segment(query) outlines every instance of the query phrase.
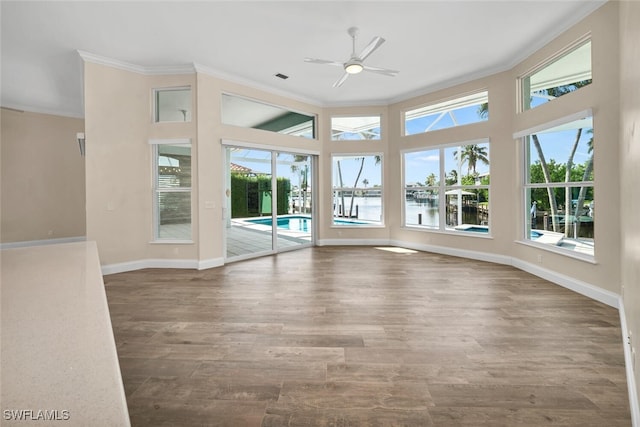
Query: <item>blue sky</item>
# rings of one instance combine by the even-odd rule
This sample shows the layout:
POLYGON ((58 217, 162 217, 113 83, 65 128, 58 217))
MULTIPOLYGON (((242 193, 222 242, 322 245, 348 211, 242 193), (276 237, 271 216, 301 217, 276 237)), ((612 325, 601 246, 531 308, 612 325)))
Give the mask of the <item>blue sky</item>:
MULTIPOLYGON (((426 149, 421 151, 406 153, 404 157, 405 165, 405 183, 412 183, 417 182, 424 183, 429 174, 434 173, 438 178, 439 170, 438 149, 426 149)), ((538 136, 547 160, 555 159, 559 163, 566 163, 572 145, 576 135, 576 130, 568 125, 569 129, 550 133, 539 133, 538 136)), ((270 173, 270 155, 268 151, 254 150, 233 151, 231 161, 260 172, 270 173)), ((382 165, 376 165, 373 155, 367 155, 362 173, 359 182, 359 187, 363 187, 362 180, 367 179, 369 188, 381 184, 381 177, 382 165)), ((343 180, 345 186, 353 186, 360 164, 359 160, 352 158, 347 158, 341 161, 343 180)), ((574 157, 574 164, 584 164, 590 156, 587 143, 592 136, 586 127, 582 133, 579 145, 574 157)), ((277 175, 290 178, 293 185, 298 185, 299 180, 297 175, 292 173, 290 164, 291 156, 280 155, 278 161, 284 163, 278 165, 277 175)), ((457 169, 457 161, 452 154, 459 148, 452 146, 444 148, 445 162, 445 170, 448 174, 453 169, 457 169)), ((460 122, 469 118, 459 119, 466 114, 476 114, 477 107, 468 107, 468 111, 461 115, 456 112, 456 117, 460 122)), ((488 166, 479 162, 476 166, 478 173, 482 175, 490 171, 488 166)), ((531 145, 530 154, 532 163, 538 159, 535 149, 531 145)), ((424 128, 425 123, 434 119, 428 117, 424 124, 414 123, 411 125, 424 128)), ((467 168, 465 163, 462 167, 462 174, 467 175, 467 168)), ((489 159, 491 159, 491 144, 488 144, 489 159)), ((333 176, 334 184, 338 183, 337 176, 333 176)), ((513 143, 518 144, 518 140, 513 143)))

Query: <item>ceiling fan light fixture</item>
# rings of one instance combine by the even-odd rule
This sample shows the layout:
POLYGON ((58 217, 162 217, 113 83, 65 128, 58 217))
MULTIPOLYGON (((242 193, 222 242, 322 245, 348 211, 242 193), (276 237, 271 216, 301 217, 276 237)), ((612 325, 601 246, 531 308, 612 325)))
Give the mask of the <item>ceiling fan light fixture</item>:
POLYGON ((357 74, 363 71, 363 67, 360 63, 356 62, 350 62, 346 64, 344 68, 346 73, 353 74, 357 74))

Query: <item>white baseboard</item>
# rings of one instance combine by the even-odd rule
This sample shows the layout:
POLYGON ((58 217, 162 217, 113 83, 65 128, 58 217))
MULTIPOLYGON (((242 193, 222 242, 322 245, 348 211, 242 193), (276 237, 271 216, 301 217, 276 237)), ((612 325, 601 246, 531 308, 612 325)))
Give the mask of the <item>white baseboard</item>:
POLYGON ((86 236, 78 236, 76 237, 58 238, 38 240, 15 242, 4 243, 0 244, 0 250, 9 249, 28 247, 57 244, 72 243, 77 242, 86 241, 86 236))
POLYGON ((106 265, 102 265, 102 274, 105 275, 113 274, 149 268, 167 268, 200 270, 217 267, 224 265, 224 258, 216 258, 214 259, 204 260, 200 261, 191 259, 147 259, 121 263, 106 265))
POLYGON ((202 270, 212 268, 219 267, 225 264, 225 262, 224 258, 215 258, 211 259, 198 261, 198 270, 202 270))
POLYGON ((633 427, 640 427, 640 409, 636 384, 635 377, 633 370, 633 356, 631 352, 631 347, 628 340, 629 334, 627 325, 624 304, 621 296, 618 305, 619 310, 625 361, 625 368, 628 391, 629 397, 631 418, 633 427))
POLYGON ((391 240, 389 244, 400 247, 403 247, 420 251, 429 252, 458 257, 507 265, 512 265, 511 257, 482 252, 466 250, 455 248, 422 244, 391 240))
POLYGON ((512 265, 517 268, 554 283, 578 293, 600 302, 615 308, 619 308, 619 295, 615 293, 554 271, 549 270, 527 262, 512 257, 512 265))

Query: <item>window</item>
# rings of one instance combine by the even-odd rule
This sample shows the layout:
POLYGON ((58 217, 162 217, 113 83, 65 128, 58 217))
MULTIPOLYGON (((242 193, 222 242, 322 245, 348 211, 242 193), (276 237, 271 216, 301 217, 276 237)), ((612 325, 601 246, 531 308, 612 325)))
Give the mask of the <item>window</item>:
POLYGON ((332 140, 380 140, 380 116, 361 117, 331 117, 332 133, 332 140))
POLYGON ((249 128, 312 139, 315 139, 315 124, 316 120, 315 116, 290 110, 286 108, 268 104, 239 96, 228 94, 222 94, 221 115, 222 123, 245 128, 249 128))
POLYGON ((586 41, 581 43, 529 74, 521 78, 522 102, 523 110, 531 109, 586 86, 592 83, 591 62, 591 41, 586 41))
POLYGON ((488 92, 484 91, 465 96, 407 111, 404 113, 405 135, 410 135, 474 123, 480 122, 488 120, 489 115, 488 92))
POLYGON ((487 235, 489 231, 489 185, 490 181, 489 164, 489 142, 482 142, 417 151, 405 152, 403 156, 404 182, 405 187, 404 218, 405 226, 436 230, 472 233, 479 235, 487 235))
POLYGON ((589 115, 579 119, 573 119, 569 122, 525 134, 523 138, 525 147, 525 167, 526 175, 524 189, 525 210, 527 214, 524 237, 528 241, 552 246, 558 249, 585 255, 594 256, 594 231, 595 209, 593 160, 593 132, 592 117, 589 115))
POLYGON ((154 239, 159 240, 191 240, 191 187, 192 183, 191 164, 191 146, 188 140, 153 140, 155 165, 154 190, 154 210, 155 226, 154 239))
POLYGON ((191 99, 191 89, 188 87, 180 87, 176 88, 154 89, 154 122, 190 122, 192 106, 191 99))
POLYGON ((382 155, 336 155, 332 156, 333 178, 333 226, 361 226, 382 225, 382 155))

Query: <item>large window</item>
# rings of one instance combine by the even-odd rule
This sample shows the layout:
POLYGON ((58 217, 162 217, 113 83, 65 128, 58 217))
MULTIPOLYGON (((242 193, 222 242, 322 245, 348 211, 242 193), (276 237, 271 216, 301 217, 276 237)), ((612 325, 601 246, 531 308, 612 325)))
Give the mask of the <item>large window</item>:
POLYGON ((591 62, 591 42, 587 40, 579 43, 537 69, 520 79, 522 95, 522 109, 527 110, 538 106, 588 85, 592 83, 591 62))
POLYGON ((409 110, 404 113, 405 135, 411 135, 484 121, 488 120, 489 112, 488 95, 488 91, 483 91, 441 102, 432 104, 409 110))
POLYGON ((333 226, 362 226, 381 225, 383 212, 382 207, 382 156, 373 154, 365 155, 333 155, 332 159, 333 177, 333 226))
POLYGON ((191 176, 191 146, 188 139, 183 140, 156 140, 152 141, 154 149, 154 210, 155 224, 154 239, 159 240, 191 240, 191 176))
POLYGON ((487 235, 489 231, 489 142, 482 142, 407 152, 403 153, 404 186, 405 184, 404 221, 405 226, 436 230, 472 233, 476 235, 487 235))
POLYGON ((573 119, 565 123, 530 132, 524 135, 525 167, 526 175, 524 188, 527 218, 525 222, 525 239, 532 242, 549 245, 559 249, 594 256, 594 231, 595 209, 593 159, 593 132, 592 117, 586 114, 583 118, 573 119))

